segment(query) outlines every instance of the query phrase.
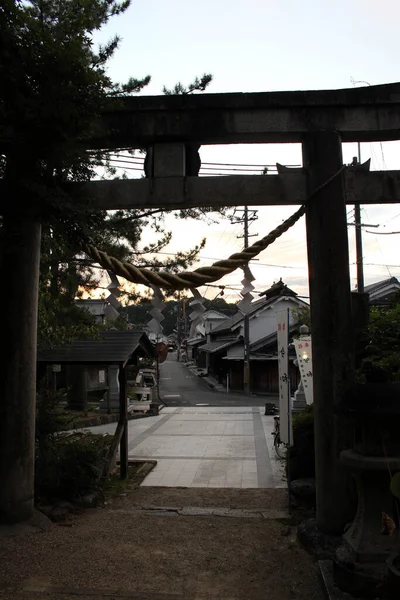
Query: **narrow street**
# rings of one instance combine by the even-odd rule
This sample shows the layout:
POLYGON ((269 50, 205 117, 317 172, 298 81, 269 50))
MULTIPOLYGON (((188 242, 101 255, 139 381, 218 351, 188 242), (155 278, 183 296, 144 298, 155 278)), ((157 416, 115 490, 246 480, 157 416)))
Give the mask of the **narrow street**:
POLYGON ((176 353, 171 353, 165 362, 160 365, 160 396, 167 406, 171 407, 182 406, 226 406, 230 407, 239 406, 256 406, 261 407, 267 402, 278 400, 274 397, 259 396, 253 395, 249 396, 235 392, 225 393, 212 390, 202 378, 194 374, 183 363, 176 361, 176 353))
MULTIPOLYGON (((160 398, 168 404, 160 411, 159 416, 129 421, 128 444, 129 458, 157 459, 157 465, 144 481, 143 486, 169 487, 232 488, 243 488, 272 489, 285 487, 284 472, 284 462, 278 459, 273 448, 273 417, 264 415, 265 398, 212 391, 206 383, 182 363, 176 361, 176 353, 171 358, 160 365, 160 398)), ((115 423, 91 429, 96 432, 114 433, 116 427, 115 423)))

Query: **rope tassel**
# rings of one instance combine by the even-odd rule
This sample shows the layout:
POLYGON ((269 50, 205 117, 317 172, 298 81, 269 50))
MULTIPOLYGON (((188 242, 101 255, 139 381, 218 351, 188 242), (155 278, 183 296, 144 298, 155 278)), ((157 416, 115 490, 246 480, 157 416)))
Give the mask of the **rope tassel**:
POLYGON ((190 336, 194 336, 198 332, 204 335, 205 334, 204 321, 204 317, 203 315, 206 309, 203 305, 204 300, 200 293, 197 289, 192 288, 191 291, 193 295, 193 299, 189 303, 190 307, 193 309, 189 316, 191 323, 190 332, 190 336))
POLYGON ((149 329, 153 332, 157 334, 157 341, 158 339, 158 335, 162 334, 163 328, 162 324, 161 324, 165 317, 163 316, 162 312, 165 307, 164 299, 163 295, 161 291, 158 287, 151 285, 154 295, 151 302, 153 308, 150 312, 152 318, 148 325, 149 329))

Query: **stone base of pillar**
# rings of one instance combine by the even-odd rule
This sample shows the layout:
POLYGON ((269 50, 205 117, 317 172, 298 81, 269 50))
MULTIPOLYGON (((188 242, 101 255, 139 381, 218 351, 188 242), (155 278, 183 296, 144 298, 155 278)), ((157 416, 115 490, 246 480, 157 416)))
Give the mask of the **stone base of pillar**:
POLYGON ((294 394, 293 400, 292 403, 292 408, 295 410, 301 410, 305 408, 306 408, 307 404, 305 395, 304 391, 301 391, 297 390, 294 394))

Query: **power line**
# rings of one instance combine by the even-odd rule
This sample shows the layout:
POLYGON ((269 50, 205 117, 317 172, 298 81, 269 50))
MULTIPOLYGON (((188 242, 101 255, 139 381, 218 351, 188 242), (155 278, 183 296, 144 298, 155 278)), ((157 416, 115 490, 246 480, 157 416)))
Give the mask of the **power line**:
POLYGON ((400 213, 390 218, 386 221, 385 220, 384 224, 390 222, 390 221, 395 219, 399 217, 400 217, 400 213))
MULTIPOLYGON (((232 163, 210 162, 202 161, 201 164, 203 166, 217 166, 224 167, 222 166, 231 167, 244 167, 246 168, 253 167, 257 169, 271 168, 275 169, 277 168, 276 163, 272 164, 264 164, 242 163, 232 163)), ((146 158, 143 156, 134 156, 130 157, 122 154, 122 159, 137 160, 144 162, 146 158)), ((301 168, 301 164, 289 164, 285 167, 297 168, 301 168)), ((119 158, 120 154, 116 152, 112 152, 108 154, 110 156, 119 158)))
POLYGON ((216 165, 218 166, 205 166, 205 163, 202 163, 200 168, 204 167, 205 170, 209 170, 211 171, 215 170, 232 171, 248 172, 252 172, 256 171, 259 172, 262 170, 258 168, 244 168, 246 167, 237 168, 234 166, 227 166, 223 168, 222 169, 222 165, 218 165, 218 162, 216 165))
MULTIPOLYGON (((376 235, 376 232, 372 232, 375 234, 375 240, 379 248, 379 249, 383 259, 384 257, 384 256, 382 248, 378 239, 376 235)), ((385 265, 384 265, 388 272, 390 277, 392 277, 392 273, 390 272, 390 268, 387 264, 385 265)), ((364 207, 364 211, 368 219, 367 211, 364 207)))
MULTIPOLYGON (((393 264, 389 264, 371 263, 363 263, 367 266, 373 266, 389 268, 400 268, 400 265, 393 264)), ((352 262, 351 265, 355 265, 356 263, 352 262)))
MULTIPOLYGON (((298 270, 306 267, 301 266, 297 267, 289 265, 271 264, 267 263, 263 263, 257 262, 257 264, 252 266, 263 266, 273 268, 282 268, 298 270)), ((148 252, 151 254, 157 254, 173 256, 177 256, 178 253, 164 251, 159 251, 155 252, 148 252)), ((198 256, 198 260, 221 260, 221 257, 198 256)), ((230 240, 234 236, 234 232, 229 238, 230 240)), ((221 238, 223 234, 219 237, 221 238)), ((224 234, 226 230, 225 228, 224 234)))
MULTIPOLYGON (((264 167, 271 168, 276 168, 276 163, 274 164, 258 164, 236 163, 230 163, 208 162, 203 162, 200 164, 205 165, 213 165, 241 167, 251 167, 266 168, 264 167)), ((296 165, 288 164, 287 167, 301 167, 301 165, 295 164, 296 165)))
MULTIPOLYGON (((209 170, 213 170, 214 167, 229 167, 226 169, 219 169, 222 170, 237 170, 232 167, 243 167, 243 169, 238 170, 245 170, 249 168, 250 171, 262 169, 266 168, 278 170, 276 164, 262 164, 240 163, 231 163, 209 162, 201 162, 201 166, 209 170)), ((144 163, 146 157, 137 156, 133 156, 130 159, 129 156, 123 155, 121 160, 119 157, 119 154, 115 152, 109 153, 108 157, 117 157, 115 158, 109 158, 109 160, 116 160, 119 162, 137 162, 144 163), (128 159, 127 161, 124 159, 128 159)), ((295 168, 301 168, 301 164, 287 164, 286 167, 295 168)))
MULTIPOLYGON (((201 177, 210 176, 208 177, 217 176, 228 176, 226 177, 232 176, 232 173, 212 172, 207 172, 200 170, 199 175, 201 177)), ((243 177, 247 176, 251 176, 249 174, 245 175, 243 171, 241 171, 239 172, 243 174, 243 177)), ((261 172, 259 172, 258 175, 261 175, 261 172)))
POLYGON ((376 235, 389 235, 400 234, 400 231, 384 232, 378 232, 374 231, 374 232, 366 230, 364 231, 367 233, 368 233, 376 235))
MULTIPOLYGON (((124 167, 116 165, 115 168, 120 168, 120 169, 125 171, 128 170, 133 170, 143 172, 143 168, 139 167, 127 167, 129 166, 124 167)), ((107 165, 102 165, 105 166, 107 165)), ((132 164, 134 164, 133 162, 132 164)))
POLYGON ((122 159, 118 158, 107 158, 106 161, 113 162, 123 163, 130 164, 139 164, 144 165, 144 161, 140 159, 133 158, 129 160, 124 160, 125 158, 129 158, 127 157, 123 157, 122 159))

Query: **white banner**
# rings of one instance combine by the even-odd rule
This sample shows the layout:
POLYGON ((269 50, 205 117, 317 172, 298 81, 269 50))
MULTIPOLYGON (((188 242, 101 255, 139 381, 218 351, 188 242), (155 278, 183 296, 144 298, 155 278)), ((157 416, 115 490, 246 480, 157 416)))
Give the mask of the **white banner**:
POLYGON ((288 347, 289 311, 289 309, 277 313, 277 334, 278 356, 279 386, 280 427, 280 437, 282 441, 290 446, 292 445, 293 435, 292 427, 291 404, 288 347))
POLYGON ((302 336, 301 338, 293 340, 295 346, 298 364, 298 368, 299 368, 304 391, 307 404, 313 404, 313 378, 312 355, 312 347, 311 336, 302 336))

